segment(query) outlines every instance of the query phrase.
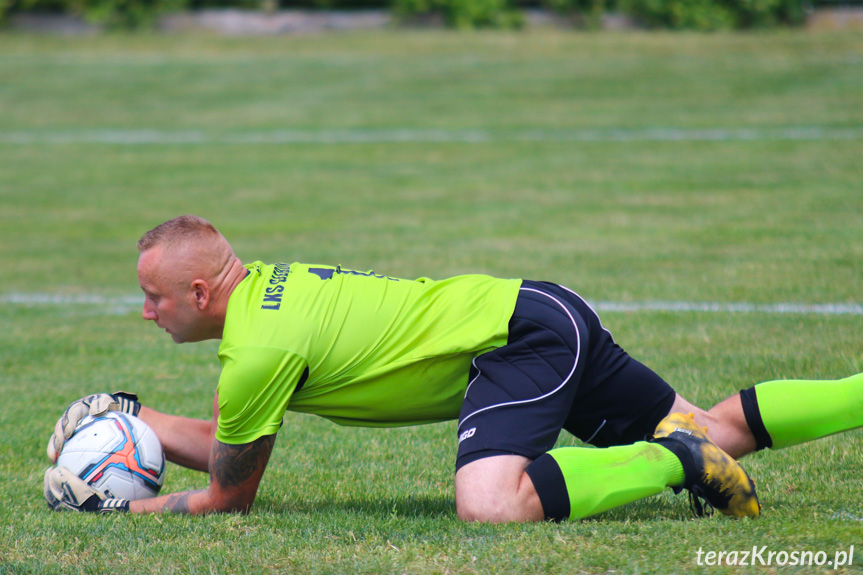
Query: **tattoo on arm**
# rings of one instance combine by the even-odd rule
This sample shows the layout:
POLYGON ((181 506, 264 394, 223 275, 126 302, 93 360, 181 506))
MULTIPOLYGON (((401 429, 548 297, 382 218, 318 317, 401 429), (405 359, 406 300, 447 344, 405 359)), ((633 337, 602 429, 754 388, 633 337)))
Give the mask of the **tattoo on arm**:
POLYGON ((214 439, 212 457, 210 465, 210 477, 224 487, 236 487, 248 480, 256 473, 262 472, 268 461, 275 441, 275 435, 266 435, 248 444, 236 445, 226 444, 214 439))
POLYGON ((200 493, 204 493, 208 490, 198 490, 196 491, 190 491, 177 493, 170 495, 163 507, 163 511, 182 513, 190 513, 189 504, 189 500, 191 496, 200 493))
POLYGON ((275 440, 275 435, 267 435, 247 444, 239 445, 229 445, 214 439, 209 467, 211 487, 207 489, 175 493, 167 496, 162 507, 162 511, 181 513, 206 513, 216 511, 247 511, 254 500, 258 482, 268 462, 275 440), (219 489, 214 501, 212 489, 214 480, 218 485, 219 489), (209 498, 199 498, 203 494, 210 494, 209 498), (252 483, 247 483, 252 479, 256 480, 252 483))

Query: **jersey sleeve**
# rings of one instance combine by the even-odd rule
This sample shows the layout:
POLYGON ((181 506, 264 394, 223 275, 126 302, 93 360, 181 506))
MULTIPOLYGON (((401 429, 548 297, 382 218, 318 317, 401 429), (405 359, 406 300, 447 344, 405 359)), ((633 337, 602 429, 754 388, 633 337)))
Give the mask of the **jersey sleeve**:
POLYGON ((218 386, 218 396, 219 413, 216 439, 226 444, 246 444, 266 435, 275 434, 280 427, 291 396, 297 388, 307 369, 307 361, 299 356, 281 349, 262 347, 241 347, 221 353, 223 366, 218 386))

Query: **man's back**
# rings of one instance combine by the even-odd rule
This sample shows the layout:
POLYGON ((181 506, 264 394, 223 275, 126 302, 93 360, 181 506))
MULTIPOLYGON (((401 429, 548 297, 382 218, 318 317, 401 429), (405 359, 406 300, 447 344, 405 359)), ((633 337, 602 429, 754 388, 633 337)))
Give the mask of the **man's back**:
POLYGON ((502 280, 481 275, 461 276, 440 281, 398 279, 326 266, 311 266, 300 263, 267 265, 257 262, 246 266, 251 274, 237 286, 230 299, 220 355, 224 368, 220 384, 220 441, 241 442, 275 431, 285 409, 318 414, 345 425, 393 426, 435 422, 457 417, 473 356, 506 344, 508 323, 518 292, 520 280, 502 280))

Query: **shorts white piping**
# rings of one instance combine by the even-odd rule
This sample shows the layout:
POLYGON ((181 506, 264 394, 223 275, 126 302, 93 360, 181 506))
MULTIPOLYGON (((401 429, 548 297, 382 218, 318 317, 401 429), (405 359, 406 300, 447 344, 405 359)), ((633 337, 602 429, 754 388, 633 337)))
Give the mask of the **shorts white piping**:
MULTIPOLYGON (((462 426, 468 419, 477 414, 495 408, 511 405, 525 404, 542 400, 556 393, 566 385, 576 371, 580 356, 580 335, 577 324, 571 313, 562 302, 550 294, 535 289, 522 287, 519 291, 528 291, 540 294, 550 299, 562 309, 567 315, 572 323, 576 336, 577 343, 575 359, 573 366, 568 375, 564 379, 560 385, 553 390, 540 396, 530 399, 499 403, 479 409, 469 414, 460 420, 458 428, 460 430, 462 426)), ((478 372, 476 377, 468 383, 465 393, 465 397, 471 386, 481 373, 475 362, 476 358, 471 362, 478 372)))

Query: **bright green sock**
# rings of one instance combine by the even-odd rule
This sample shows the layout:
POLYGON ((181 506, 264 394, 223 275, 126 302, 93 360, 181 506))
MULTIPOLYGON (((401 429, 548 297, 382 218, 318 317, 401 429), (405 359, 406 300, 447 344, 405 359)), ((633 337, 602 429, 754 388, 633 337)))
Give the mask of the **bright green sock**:
POLYGON ((547 518, 560 520, 565 518, 580 519, 659 493, 667 487, 683 485, 684 473, 681 462, 671 451, 655 443, 639 442, 634 444, 607 448, 592 448, 570 447, 555 449, 535 460, 527 470, 539 495, 547 518))
POLYGON ((816 381, 796 380, 769 381, 756 385, 754 389, 763 426, 769 436, 773 448, 784 448, 863 426, 863 373, 845 379, 816 381))

